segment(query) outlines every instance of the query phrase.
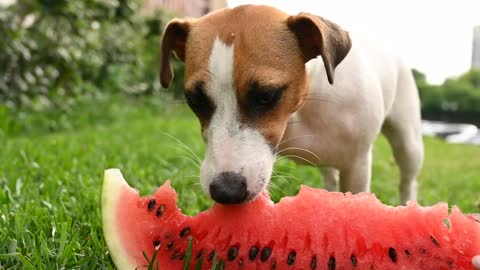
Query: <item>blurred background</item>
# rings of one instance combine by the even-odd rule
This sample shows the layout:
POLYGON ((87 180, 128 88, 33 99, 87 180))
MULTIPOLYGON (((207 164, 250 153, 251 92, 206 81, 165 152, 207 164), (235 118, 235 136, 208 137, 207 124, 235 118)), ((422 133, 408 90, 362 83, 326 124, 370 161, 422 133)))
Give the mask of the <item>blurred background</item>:
MULTIPOLYGON (((363 32, 399 55, 410 65, 417 81, 422 99, 422 111, 425 119, 476 124, 480 123, 480 74, 480 17, 477 12, 480 8, 480 2, 472 0, 446 1, 425 0, 421 1, 342 0, 338 1, 328 0, 317 1, 299 0, 294 2, 285 0, 189 0, 90 0, 86 1, 34 0, 1 0, 0 95, 1 136, 14 135, 34 129, 45 129, 41 126, 33 127, 20 123, 18 117, 29 117, 18 112, 43 111, 54 109, 64 110, 82 100, 112 94, 118 94, 131 97, 156 95, 161 92, 157 77, 158 47, 161 33, 167 21, 174 16, 199 17, 213 10, 245 4, 267 4, 276 6, 291 14, 306 11, 318 14, 338 23, 350 31, 363 32)), ((175 63, 176 78, 170 92, 176 98, 182 98, 182 65, 175 63)), ((53 119, 48 126, 50 130, 69 128, 68 121, 61 123, 53 119)), ((473 135, 470 141, 480 143, 473 135)))
MULTIPOLYGON (((265 1, 224 0, 0 0, 0 269, 112 269, 102 234, 99 202, 103 170, 110 167, 121 168, 130 184, 139 188, 142 194, 152 193, 166 178, 170 178, 179 195, 179 206, 189 215, 210 207, 211 202, 203 193, 198 181, 199 165, 204 149, 197 120, 183 100, 183 64, 174 60, 175 79, 169 90, 161 89, 158 77, 159 46, 162 32, 167 22, 174 17, 199 17, 213 10, 249 3, 274 5, 291 14, 305 11, 317 14, 340 24, 350 31, 363 32, 400 55, 412 67, 422 101, 426 154, 425 164, 420 177, 419 203, 429 205, 442 201, 460 206, 465 212, 480 212, 480 34, 480 2, 475 0, 442 1, 434 0, 317 0, 271 0, 265 1)), ((269 191, 276 202, 283 196, 296 194, 300 185, 323 186, 318 168, 297 165, 279 156, 269 191)), ((398 172, 388 145, 381 136, 375 144, 372 189, 383 202, 394 205, 398 204, 398 172)))

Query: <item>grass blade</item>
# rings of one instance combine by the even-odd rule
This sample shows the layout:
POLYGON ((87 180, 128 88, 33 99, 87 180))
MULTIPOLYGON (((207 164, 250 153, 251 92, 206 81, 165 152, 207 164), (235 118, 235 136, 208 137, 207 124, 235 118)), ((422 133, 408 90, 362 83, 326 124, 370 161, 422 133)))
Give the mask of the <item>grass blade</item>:
POLYGON ((217 252, 215 252, 214 255, 212 265, 211 270, 217 270, 217 252))
POLYGON ((150 266, 150 260, 147 255, 145 251, 142 251, 142 253, 144 257, 147 261, 147 262, 150 266))
POLYGON ((195 270, 201 270, 203 262, 203 258, 200 257, 198 261, 197 262, 196 267, 195 265, 195 270))
POLYGON ((155 249, 151 260, 148 267, 148 270, 157 270, 159 269, 159 265, 157 261, 156 263, 156 267, 154 267, 154 265, 156 258, 158 254, 158 249, 155 249))
POLYGON ((65 248, 65 246, 67 243, 68 225, 70 225, 66 222, 63 222, 62 225, 60 239, 60 245, 58 253, 60 255, 57 255, 61 258, 63 257, 63 253, 65 248))
POLYGON ((190 263, 192 251, 193 243, 193 238, 191 235, 189 238, 189 241, 186 253, 185 260, 184 270, 186 270, 190 269, 190 263))

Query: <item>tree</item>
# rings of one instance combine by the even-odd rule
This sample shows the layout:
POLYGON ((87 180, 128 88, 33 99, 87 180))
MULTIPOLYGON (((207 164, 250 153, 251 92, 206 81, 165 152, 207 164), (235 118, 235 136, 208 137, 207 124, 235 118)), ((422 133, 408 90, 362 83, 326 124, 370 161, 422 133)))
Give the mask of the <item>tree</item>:
POLYGON ((468 83, 473 87, 480 91, 480 69, 473 69, 471 70, 459 77, 459 81, 463 81, 468 83))
POLYGON ((470 122, 476 124, 480 124, 480 71, 476 70, 469 71, 457 78, 448 79, 441 85, 432 85, 427 83, 425 74, 415 69, 412 72, 418 86, 422 107, 422 114, 424 118, 434 120, 442 120, 460 122, 470 122))

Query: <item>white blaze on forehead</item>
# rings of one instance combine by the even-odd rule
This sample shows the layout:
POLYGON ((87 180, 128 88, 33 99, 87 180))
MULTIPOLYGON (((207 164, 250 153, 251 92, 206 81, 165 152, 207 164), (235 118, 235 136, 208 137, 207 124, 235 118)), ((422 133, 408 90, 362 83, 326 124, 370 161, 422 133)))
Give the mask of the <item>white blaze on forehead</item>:
POLYGON ((211 79, 207 86, 207 92, 212 99, 216 107, 214 114, 212 117, 211 122, 207 131, 207 136, 223 137, 229 135, 221 133, 229 131, 233 133, 239 129, 237 100, 235 90, 233 83, 234 61, 234 49, 233 45, 229 46, 224 43, 217 37, 214 42, 209 61, 209 70, 211 75, 211 79))
POLYGON ((233 88, 234 51, 233 45, 230 46, 224 43, 217 37, 214 42, 211 53, 209 61, 209 70, 213 77, 212 83, 214 87, 226 87, 233 88))
POLYGON ((212 100, 216 108, 205 134, 207 138, 207 144, 205 157, 201 167, 201 181, 204 188, 208 191, 211 182, 215 176, 223 172, 234 172, 242 174, 247 180, 247 190, 253 194, 257 194, 264 189, 270 178, 273 165, 274 157, 267 142, 257 129, 246 127, 241 127, 236 92, 234 84, 234 46, 225 44, 218 37, 213 44, 208 66, 211 76, 210 80, 207 84, 206 91, 208 95, 212 100))

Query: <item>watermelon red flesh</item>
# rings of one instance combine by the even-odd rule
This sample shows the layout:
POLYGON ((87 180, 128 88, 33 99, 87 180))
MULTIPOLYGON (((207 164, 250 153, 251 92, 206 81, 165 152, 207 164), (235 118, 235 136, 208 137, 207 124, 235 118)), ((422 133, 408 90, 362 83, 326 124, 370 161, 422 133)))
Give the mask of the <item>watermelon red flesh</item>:
POLYGON ((309 188, 303 186, 297 196, 284 198, 275 206, 265 194, 253 202, 238 206, 214 205, 211 209, 192 217, 183 215, 176 206, 177 195, 167 182, 151 196, 141 198, 125 181, 119 170, 113 169, 105 172, 102 196, 102 216, 106 241, 112 258, 118 269, 132 269, 147 265, 143 252, 151 259, 156 243, 160 269, 176 270, 183 269, 189 236, 193 237, 192 263, 190 269, 194 269, 199 256, 204 261, 202 269, 211 269, 213 251, 225 262, 224 269, 421 269, 472 269, 471 258, 480 253, 480 224, 471 217, 463 215, 458 208, 453 208, 450 215, 446 204, 438 204, 432 207, 421 207, 413 203, 403 207, 385 206, 371 194, 352 195, 309 188), (259 250, 253 261, 249 259, 253 246, 259 250), (450 228, 445 225, 446 220, 450 228))

